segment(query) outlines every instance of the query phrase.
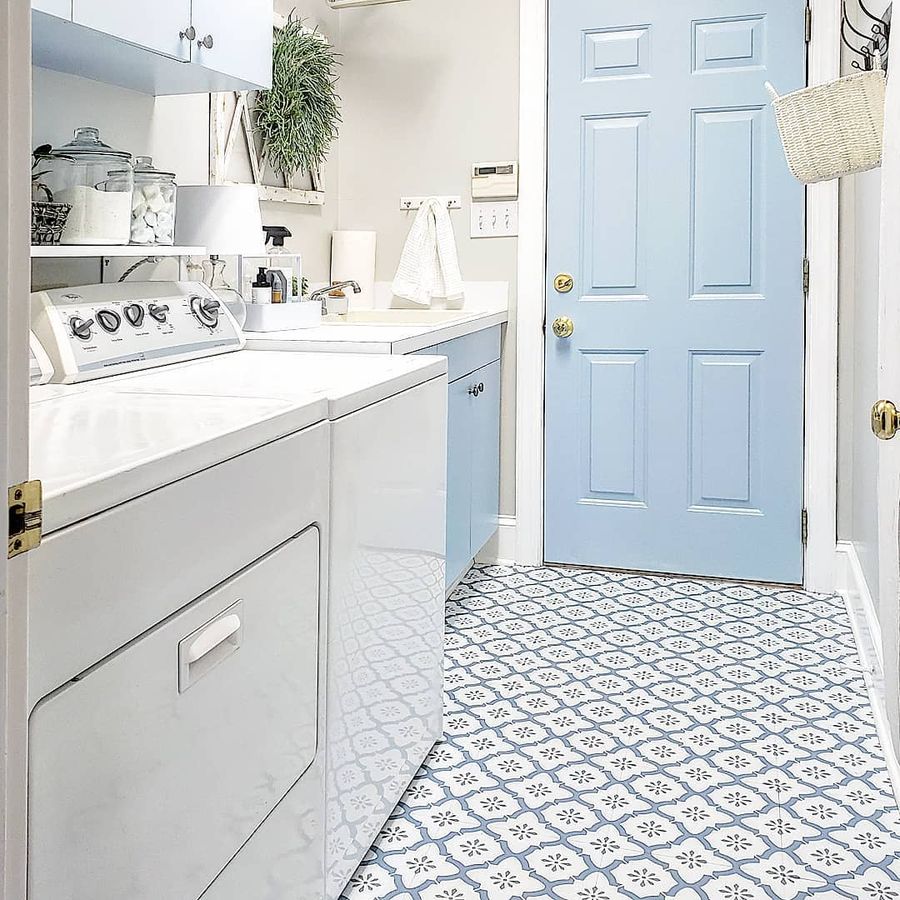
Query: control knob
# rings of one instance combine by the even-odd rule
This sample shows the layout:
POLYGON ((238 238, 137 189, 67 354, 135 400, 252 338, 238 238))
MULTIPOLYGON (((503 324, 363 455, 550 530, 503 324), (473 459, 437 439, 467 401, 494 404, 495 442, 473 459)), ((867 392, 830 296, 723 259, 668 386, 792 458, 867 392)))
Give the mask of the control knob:
POLYGON ((125 306, 124 311, 125 316, 129 323, 136 328, 140 327, 144 320, 145 313, 143 307, 136 303, 132 303, 125 306))
POLYGON ((93 319, 84 319, 78 316, 73 316, 69 323, 72 334, 77 338, 83 341, 89 340, 92 335, 92 327, 94 323, 93 319))
POLYGON ((191 311, 200 323, 210 328, 214 328, 218 325, 220 305, 218 300, 195 295, 191 298, 190 303, 191 311))
POLYGON ((102 309, 97 312, 96 318, 99 325, 108 333, 115 333, 119 328, 121 324, 121 318, 114 310, 102 309))
POLYGON ((155 321, 161 324, 166 323, 169 310, 169 306, 165 304, 150 303, 148 306, 148 313, 155 321))

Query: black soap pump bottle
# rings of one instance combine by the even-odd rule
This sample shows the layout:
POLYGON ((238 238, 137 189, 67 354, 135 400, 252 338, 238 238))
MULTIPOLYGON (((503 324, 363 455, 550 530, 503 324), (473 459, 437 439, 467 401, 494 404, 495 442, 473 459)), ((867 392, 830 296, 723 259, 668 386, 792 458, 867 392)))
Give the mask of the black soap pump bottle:
POLYGON ((268 274, 265 267, 259 267, 258 273, 256 278, 252 285, 252 302, 255 304, 271 304, 272 300, 272 289, 268 274))

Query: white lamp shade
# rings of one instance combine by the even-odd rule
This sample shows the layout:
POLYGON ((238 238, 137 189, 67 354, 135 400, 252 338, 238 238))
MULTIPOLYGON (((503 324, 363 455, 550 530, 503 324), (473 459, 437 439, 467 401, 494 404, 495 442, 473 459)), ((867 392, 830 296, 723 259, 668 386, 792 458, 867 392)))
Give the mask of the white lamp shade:
POLYGON ((265 241, 262 225, 258 191, 254 185, 190 185, 178 187, 176 213, 176 243, 180 245, 205 246, 209 255, 252 255, 264 253, 265 241))

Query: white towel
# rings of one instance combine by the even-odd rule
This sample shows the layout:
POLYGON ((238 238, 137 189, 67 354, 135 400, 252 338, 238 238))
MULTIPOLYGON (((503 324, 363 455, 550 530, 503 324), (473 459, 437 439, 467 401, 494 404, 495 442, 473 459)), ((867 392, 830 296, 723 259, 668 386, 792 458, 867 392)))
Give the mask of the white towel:
POLYGON ((432 196, 423 202, 409 233, 392 286, 394 295, 422 306, 430 306, 434 297, 461 300, 465 294, 459 267, 455 238, 449 212, 444 202, 432 196))

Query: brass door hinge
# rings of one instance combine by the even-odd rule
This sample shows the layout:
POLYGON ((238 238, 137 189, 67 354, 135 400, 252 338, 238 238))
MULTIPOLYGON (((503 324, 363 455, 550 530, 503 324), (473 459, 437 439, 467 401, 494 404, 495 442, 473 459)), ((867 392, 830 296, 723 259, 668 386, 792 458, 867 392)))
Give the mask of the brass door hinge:
POLYGON ((811 5, 808 4, 805 11, 805 40, 807 44, 811 43, 812 37, 812 10, 811 5))
POLYGON ((42 527, 42 484, 38 479, 9 487, 8 492, 8 558, 12 558, 36 548, 41 543, 42 527))
POLYGON ((801 537, 803 546, 806 546, 808 542, 809 528, 809 523, 808 512, 805 508, 801 513, 801 537))
POLYGON ((807 299, 809 295, 810 285, 810 261, 808 257, 804 257, 802 264, 802 281, 804 298, 807 299))

